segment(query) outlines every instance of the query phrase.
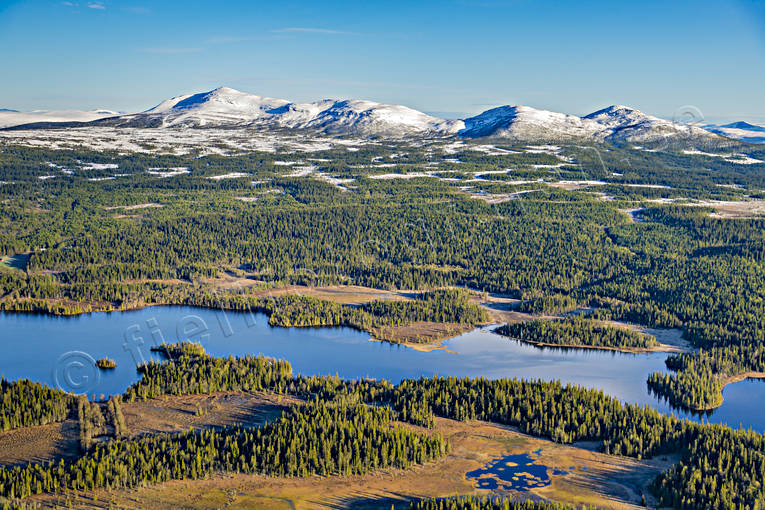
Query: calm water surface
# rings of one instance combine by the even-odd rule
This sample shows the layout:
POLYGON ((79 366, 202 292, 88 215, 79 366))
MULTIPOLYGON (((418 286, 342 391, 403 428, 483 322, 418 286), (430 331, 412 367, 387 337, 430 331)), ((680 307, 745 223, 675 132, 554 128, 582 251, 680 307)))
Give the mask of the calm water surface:
MULTIPOLYGON (((561 381, 600 389, 626 402, 649 405, 663 412, 674 412, 667 404, 648 393, 645 382, 649 373, 665 370, 663 353, 627 354, 609 351, 543 349, 509 340, 482 328, 445 342, 447 349, 427 353, 400 346, 370 341, 368 334, 345 328, 270 328, 266 315, 237 313, 185 307, 152 307, 133 312, 98 313, 65 318, 42 315, 0 314, 0 374, 9 380, 27 378, 79 393, 117 395, 138 379, 135 363, 151 359, 150 347, 159 343, 189 339, 201 342, 209 353, 216 356, 259 354, 289 360, 295 373, 339 375, 346 378, 374 377, 397 382, 404 378, 439 375, 497 378, 512 377, 561 381), (117 368, 111 371, 97 371, 91 362, 103 356, 116 360, 117 368)), ((707 416, 695 419, 765 431, 765 382, 749 380, 728 386, 724 391, 725 404, 707 416)))

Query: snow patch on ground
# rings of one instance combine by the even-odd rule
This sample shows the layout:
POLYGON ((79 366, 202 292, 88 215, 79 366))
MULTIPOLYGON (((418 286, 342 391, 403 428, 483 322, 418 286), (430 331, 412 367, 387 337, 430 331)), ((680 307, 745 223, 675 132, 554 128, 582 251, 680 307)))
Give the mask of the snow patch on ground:
POLYGON ((151 168, 147 170, 147 174, 154 175, 160 178, 167 178, 187 174, 191 173, 189 167, 178 167, 174 168, 151 168))
POLYGON ((201 156, 214 154, 228 156, 252 151, 285 154, 327 151, 340 147, 353 151, 365 146, 377 144, 361 138, 338 138, 315 134, 276 133, 245 129, 196 129, 170 128, 164 129, 134 128, 85 127, 81 128, 0 131, 0 142, 52 149, 85 149, 97 151, 115 151, 125 153, 165 154, 180 155, 197 154, 201 156))
POLYGON ((640 188, 644 188, 665 189, 672 189, 672 187, 664 185, 646 184, 622 184, 627 187, 640 188))
POLYGON ((480 177, 484 175, 506 174, 512 171, 512 169, 507 168, 509 169, 499 170, 490 170, 486 171, 476 172, 472 175, 475 177, 480 177))
POLYGON ((372 175, 368 178, 375 179, 409 179, 421 177, 435 177, 431 174, 433 173, 414 172, 413 173, 401 174, 392 173, 386 174, 382 174, 372 175))
POLYGON ((61 172, 67 175, 72 175, 75 173, 74 171, 56 164, 51 162, 47 162, 47 165, 51 168, 57 169, 61 172))
POLYGON ((554 165, 548 164, 534 164, 530 166, 535 169, 558 169, 562 167, 564 163, 559 163, 554 165))
POLYGON ((93 163, 85 163, 78 161, 82 166, 81 167, 82 170, 90 171, 91 170, 114 170, 119 168, 119 164, 107 163, 109 164, 93 163))
POLYGON ((554 155, 559 155, 562 147, 555 145, 530 145, 525 148, 524 152, 529 153, 542 153, 554 155))
POLYGON ((683 150, 682 152, 687 155, 704 155, 702 156, 721 158, 727 162, 735 164, 752 164, 765 163, 764 161, 758 159, 752 158, 745 154, 722 154, 708 153, 693 149, 694 150, 683 150))
POLYGON ((208 179, 215 180, 231 179, 251 176, 251 174, 239 172, 230 172, 230 173, 219 175, 207 177, 208 179))
POLYGON ((736 164, 745 164, 743 165, 754 164, 765 163, 765 161, 753 158, 743 154, 739 154, 725 159, 725 161, 736 164))
POLYGON ((319 167, 313 166, 303 166, 301 167, 296 167, 293 172, 287 175, 289 177, 303 177, 311 174, 319 167))
POLYGON ((339 189, 344 192, 349 192, 350 188, 344 185, 354 182, 354 178, 339 178, 333 177, 329 175, 321 173, 317 173, 316 177, 321 180, 327 182, 331 184, 339 189))

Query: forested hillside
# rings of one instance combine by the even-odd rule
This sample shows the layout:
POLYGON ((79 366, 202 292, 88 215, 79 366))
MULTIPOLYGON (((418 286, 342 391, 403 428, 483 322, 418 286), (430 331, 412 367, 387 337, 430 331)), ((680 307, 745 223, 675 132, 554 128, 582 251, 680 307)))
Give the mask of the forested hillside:
POLYGON ((393 418, 429 427, 435 415, 462 421, 478 419, 517 427, 523 432, 561 442, 598 441, 604 453, 642 458, 673 453, 681 455, 681 462, 655 480, 654 489, 663 504, 679 508, 755 508, 765 500, 759 481, 764 475, 765 440, 761 434, 683 421, 634 405, 624 405, 600 391, 539 381, 439 378, 407 380, 396 386, 372 380, 350 381, 329 377, 292 377, 289 363, 259 358, 215 359, 195 349, 181 349, 177 358, 148 366, 141 381, 124 395, 127 400, 170 393, 179 394, 249 388, 294 394, 314 403, 297 407, 284 415, 282 419, 257 431, 240 428, 100 443, 75 462, 10 468, 0 471, 0 488, 5 496, 18 497, 70 488, 125 487, 183 477, 195 478, 217 470, 266 473, 275 476, 304 476, 310 473, 359 473, 388 465, 406 466, 438 457, 447 448, 441 438, 387 427, 393 418), (331 452, 318 447, 337 444, 331 452), (360 453, 348 458, 346 448, 360 453), (141 459, 139 471, 135 469, 137 459, 141 459))
MULTIPOLYGON (((252 153, 227 156, 186 156, 42 149, 5 146, 0 155, 0 254, 30 254, 23 269, 0 266, 0 309, 67 314, 98 310, 130 309, 155 303, 213 305, 237 301, 238 297, 211 295, 211 280, 225 272, 244 272, 270 286, 296 283, 308 285, 353 284, 383 289, 428 289, 458 286, 508 294, 523 300, 520 311, 557 313, 581 306, 597 307, 594 318, 624 320, 648 327, 683 327, 686 337, 706 355, 683 362, 681 372, 665 380, 654 375, 650 387, 679 406, 701 410, 719 404, 721 383, 736 374, 761 370, 761 346, 765 333, 765 220, 743 210, 727 217, 716 214, 705 200, 763 200, 764 153, 761 148, 742 149, 754 164, 737 164, 721 158, 669 150, 657 153, 608 146, 534 149, 497 144, 492 154, 465 146, 455 153, 441 154, 401 142, 388 147, 370 145, 354 151, 327 150, 312 154, 313 167, 299 154, 252 153), (185 173, 159 178, 156 169, 181 168, 185 173), (294 173, 292 165, 308 172, 302 177, 294 173), (600 184, 570 186, 578 180, 600 184), (212 179, 233 173, 237 178, 212 179)), ((462 305, 456 297, 450 310, 442 295, 437 309, 424 303, 417 313, 380 303, 361 311, 300 299, 271 306, 273 325, 348 325, 382 333, 382 327, 422 320, 477 324, 486 318, 462 305)))
MULTIPOLYGON (((581 147, 527 146, 486 139, 483 143, 388 142, 310 152, 252 152, 226 155, 126 153, 2 146, 0 165, 0 310, 68 314, 99 310, 127 310, 160 303, 267 312, 274 326, 343 325, 373 332, 423 321, 471 326, 487 321, 486 311, 470 300, 478 293, 495 292, 520 301, 517 312, 557 315, 587 307, 590 316, 510 324, 505 332, 531 342, 594 347, 651 347, 651 338, 601 326, 602 321, 624 321, 648 327, 679 327, 696 351, 668 357, 669 374, 653 374, 648 387, 681 408, 704 409, 719 405, 722 385, 741 374, 765 371, 765 222, 758 208, 765 197, 765 150, 742 145, 738 150, 749 162, 670 149, 654 153, 631 145, 581 147), (400 291, 410 299, 343 304, 306 296, 266 296, 261 292, 290 285, 355 285, 400 291), (220 284, 228 278, 248 283, 239 287, 220 284)), ((682 422, 647 409, 625 406, 600 392, 542 382, 439 378, 401 383, 294 377, 285 363, 261 359, 217 360, 183 352, 171 361, 143 367, 143 378, 124 395, 127 400, 169 394, 205 393, 216 389, 266 390, 293 394, 335 409, 338 398, 389 406, 397 419, 429 427, 437 416, 462 420, 478 418, 519 427, 522 431, 563 442, 597 440, 607 453, 639 457, 679 451, 683 461, 655 483, 664 505, 692 508, 753 508, 762 503, 762 435, 682 422)), ((106 486, 108 477, 99 478, 94 455, 114 456, 113 480, 125 481, 124 464, 139 444, 128 441, 96 447, 77 465, 23 467, 25 475, 4 473, 6 494, 31 494, 49 488, 106 486)), ((72 407, 68 396, 32 384, 3 382, 2 427, 9 428, 62 420, 72 407)), ((144 443, 155 467, 129 483, 191 474, 191 460, 168 471, 163 456, 251 433, 226 431, 144 443)), ((221 467, 245 470, 245 464, 214 454, 194 470, 197 475, 221 467)), ((316 465, 296 460, 296 473, 316 472, 316 465)), ((382 454, 381 443, 372 443, 368 459, 382 454)), ((269 472, 257 455, 252 472, 269 472)), ((257 453, 260 446, 243 439, 242 446, 257 453)), ((360 470, 333 457, 334 466, 360 470)), ((434 457, 425 446, 422 459, 434 457)), ((403 462, 420 460, 393 456, 403 462)))

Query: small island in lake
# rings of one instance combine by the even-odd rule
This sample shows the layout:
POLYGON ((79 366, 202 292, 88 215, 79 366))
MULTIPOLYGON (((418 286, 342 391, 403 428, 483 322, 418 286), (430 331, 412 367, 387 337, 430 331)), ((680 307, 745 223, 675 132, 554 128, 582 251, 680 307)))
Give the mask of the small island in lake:
POLYGON ((115 361, 107 357, 105 357, 96 361, 96 366, 100 369, 104 370, 115 369, 117 365, 115 361))

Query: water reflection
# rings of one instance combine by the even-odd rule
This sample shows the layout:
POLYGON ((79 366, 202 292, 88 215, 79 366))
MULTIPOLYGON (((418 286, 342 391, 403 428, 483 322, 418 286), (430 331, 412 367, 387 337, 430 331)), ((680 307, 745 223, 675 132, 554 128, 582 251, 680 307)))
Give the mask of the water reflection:
MULTIPOLYGON (((537 462, 541 454, 541 449, 527 454, 508 455, 493 460, 483 468, 467 472, 465 476, 469 480, 476 480, 476 488, 492 490, 503 489, 501 490, 525 491, 550 485, 551 481, 548 471, 548 467, 537 462)), ((567 471, 553 470, 553 475, 566 475, 567 471)))
MULTIPOLYGON (((217 356, 260 354, 289 360, 295 373, 334 375, 350 378, 370 377, 398 382, 405 378, 430 377, 436 374, 444 376, 556 380, 602 390, 626 402, 651 406, 663 412, 673 412, 669 405, 649 393, 645 381, 651 372, 665 371, 666 353, 629 354, 588 349, 540 348, 510 340, 491 332, 490 328, 478 329, 445 342, 445 350, 422 352, 397 345, 370 341, 367 334, 346 328, 270 328, 266 315, 237 313, 185 307, 151 307, 139 311, 91 314, 68 318, 44 315, 0 314, 0 374, 8 379, 28 378, 54 386, 58 358, 71 351, 80 351, 96 359, 108 357, 118 362, 116 369, 101 373, 97 385, 87 390, 89 394, 119 394, 137 379, 135 363, 159 357, 149 351, 152 345, 184 339, 200 341, 210 354, 217 356)), ((724 406, 703 417, 674 412, 694 419, 765 430, 765 410, 757 402, 765 402, 765 382, 745 381, 724 388, 724 406)))

